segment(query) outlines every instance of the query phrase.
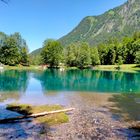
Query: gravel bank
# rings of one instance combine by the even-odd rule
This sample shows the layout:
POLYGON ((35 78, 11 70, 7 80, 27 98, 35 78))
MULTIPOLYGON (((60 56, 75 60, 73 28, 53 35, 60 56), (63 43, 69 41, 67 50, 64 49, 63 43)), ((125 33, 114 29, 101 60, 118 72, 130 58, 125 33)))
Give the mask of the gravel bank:
MULTIPOLYGON (((112 113, 108 107, 112 106, 112 102, 107 102, 111 95, 101 95, 91 94, 87 95, 83 94, 77 94, 77 96, 73 95, 75 96, 70 95, 68 96, 70 103, 66 106, 69 107, 73 107, 77 108, 73 112, 69 114, 70 119, 69 123, 48 127, 44 127, 43 125, 33 123, 32 120, 8 124, 0 124, 0 140, 54 140, 140 140, 140 129, 132 128, 128 128, 133 126, 130 122, 126 122, 121 119, 119 115, 116 115, 112 113)), ((5 116, 1 114, 10 114, 11 116, 11 112, 2 112, 5 110, 1 110, 0 114, 1 118, 5 116)), ((19 115, 17 114, 12 114, 15 115, 19 115)))

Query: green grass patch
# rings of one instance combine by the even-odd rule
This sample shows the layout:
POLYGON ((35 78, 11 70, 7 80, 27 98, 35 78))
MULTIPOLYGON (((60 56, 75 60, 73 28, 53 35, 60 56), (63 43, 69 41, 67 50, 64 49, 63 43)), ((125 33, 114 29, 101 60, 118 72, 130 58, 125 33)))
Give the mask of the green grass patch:
POLYGON ((42 68, 38 66, 32 66, 34 65, 28 66, 16 65, 18 66, 4 66, 4 69, 9 70, 42 70, 42 68))
MULTIPOLYGON (((129 72, 133 72, 140 71, 140 65, 134 64, 122 64, 124 65, 120 65, 119 68, 120 68, 119 71, 129 72)), ((116 71, 118 71, 117 67, 118 69, 118 65, 98 65, 100 66, 95 66, 95 69, 100 70, 116 71)))
MULTIPOLYGON (((37 106, 33 106, 26 104, 17 104, 13 103, 15 104, 8 104, 6 108, 6 109, 17 112, 24 115, 29 115, 43 112, 48 111, 53 111, 63 109, 63 107, 59 105, 45 105, 37 106)), ((55 113, 57 114, 46 115, 41 117, 35 118, 35 121, 39 123, 50 125, 61 124, 61 123, 65 123, 69 121, 68 115, 65 113, 55 113)))

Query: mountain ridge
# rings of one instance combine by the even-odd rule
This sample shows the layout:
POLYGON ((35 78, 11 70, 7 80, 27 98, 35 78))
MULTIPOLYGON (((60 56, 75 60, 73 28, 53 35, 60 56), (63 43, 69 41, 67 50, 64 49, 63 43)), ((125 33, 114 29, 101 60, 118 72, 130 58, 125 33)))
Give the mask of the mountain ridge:
POLYGON ((71 32, 59 39, 60 42, 64 45, 68 45, 73 42, 84 41, 88 42, 91 45, 95 45, 101 42, 108 40, 108 38, 113 37, 121 38, 123 36, 133 35, 134 31, 140 30, 140 27, 138 27, 138 23, 136 20, 137 16, 140 24, 140 1, 136 0, 129 0, 122 5, 107 11, 107 12, 98 16, 88 16, 83 19, 79 24, 78 26, 74 28, 71 32), (128 30, 129 27, 129 32, 128 30))
MULTIPOLYGON (((128 0, 128 1, 121 5, 122 6, 118 6, 115 8, 111 9, 100 15, 96 16, 88 16, 84 18, 81 21, 73 30, 66 35, 57 40, 65 46, 66 46, 72 43, 84 41, 89 43, 91 46, 95 46, 100 43, 106 42, 107 41, 111 38, 115 38, 120 39, 125 36, 132 36, 133 33, 140 30, 140 0, 128 0)), ((35 52, 36 56, 42 50, 40 48, 37 54, 37 52, 36 50, 32 52, 31 55, 31 56, 35 54, 33 53, 35 52)))

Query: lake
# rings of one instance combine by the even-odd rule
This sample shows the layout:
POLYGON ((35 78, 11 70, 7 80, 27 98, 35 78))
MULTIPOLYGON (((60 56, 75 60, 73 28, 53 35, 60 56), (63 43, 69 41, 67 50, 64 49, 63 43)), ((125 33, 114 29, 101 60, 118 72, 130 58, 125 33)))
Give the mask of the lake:
POLYGON ((41 71, 26 71, 12 70, 8 70, 0 72, 0 93, 1 99, 0 97, 1 104, 5 104, 11 102, 17 101, 21 103, 42 104, 51 103, 62 104, 66 105, 69 100, 68 95, 72 95, 76 97, 78 93, 101 94, 110 94, 114 93, 123 94, 136 94, 140 93, 140 73, 136 73, 116 72, 106 71, 84 70, 72 70, 62 71, 55 69, 51 70, 41 71))
MULTIPOLYGON (((117 139, 133 139, 131 138, 140 139, 139 130, 137 127, 137 120, 139 123, 140 119, 140 72, 132 73, 113 71, 115 72, 107 71, 85 70, 72 70, 62 71, 54 69, 52 70, 50 69, 45 71, 28 71, 10 70, 0 71, 0 118, 10 117, 14 117, 19 114, 9 111, 5 109, 6 104, 15 102, 20 103, 24 103, 36 105, 47 104, 58 104, 63 105, 67 107, 74 107, 77 109, 72 113, 70 115, 70 122, 66 124, 51 128, 51 138, 54 139, 60 138, 61 139, 78 139, 79 135, 85 139, 93 139, 94 136, 96 140, 96 135, 102 135, 102 139, 110 139, 108 138, 117 139), (136 124, 134 128, 132 124, 136 124)), ((0 139, 12 139, 42 139, 38 136, 42 128, 36 124, 26 121, 16 123, 0 124, 0 139)))

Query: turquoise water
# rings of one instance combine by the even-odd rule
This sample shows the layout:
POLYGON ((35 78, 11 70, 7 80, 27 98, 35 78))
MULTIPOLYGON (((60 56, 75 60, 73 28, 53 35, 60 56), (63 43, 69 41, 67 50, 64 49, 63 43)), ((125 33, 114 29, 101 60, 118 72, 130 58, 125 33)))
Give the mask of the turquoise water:
POLYGON ((140 73, 111 72, 107 71, 82 70, 73 70, 63 71, 57 70, 35 71, 26 71, 10 70, 0 72, 0 106, 5 106, 6 104, 16 102, 21 103, 25 103, 37 105, 44 104, 59 104, 79 108, 90 107, 92 108, 98 106, 105 106, 110 107, 112 114, 117 112, 121 114, 125 113, 129 116, 131 120, 140 120, 140 88, 140 73), (111 107, 119 108, 117 110, 111 107), (110 103, 115 105, 110 105, 110 103))
POLYGON ((140 93, 140 73, 133 73, 115 72, 103 71, 83 70, 71 70, 60 72, 62 71, 56 70, 47 70, 43 72, 20 71, 16 70, 10 70, 8 71, 4 71, 0 73, 0 92, 16 92, 20 93, 33 92, 41 92, 45 93, 49 91, 56 91, 60 92, 64 91, 68 91, 89 92, 97 92, 116 93, 140 93))
POLYGON ((71 70, 63 71, 57 70, 35 71, 25 71, 11 70, 8 70, 0 72, 0 104, 5 104, 17 101, 21 103, 42 104, 47 104, 51 103, 56 104, 64 104, 64 105, 71 101, 70 97, 68 96, 73 95, 72 100, 75 100, 82 93, 86 94, 86 97, 89 97, 89 93, 93 95, 94 94, 110 94, 114 93, 123 94, 121 93, 133 94, 140 93, 140 73, 136 73, 114 72, 106 71, 84 70, 71 70))

